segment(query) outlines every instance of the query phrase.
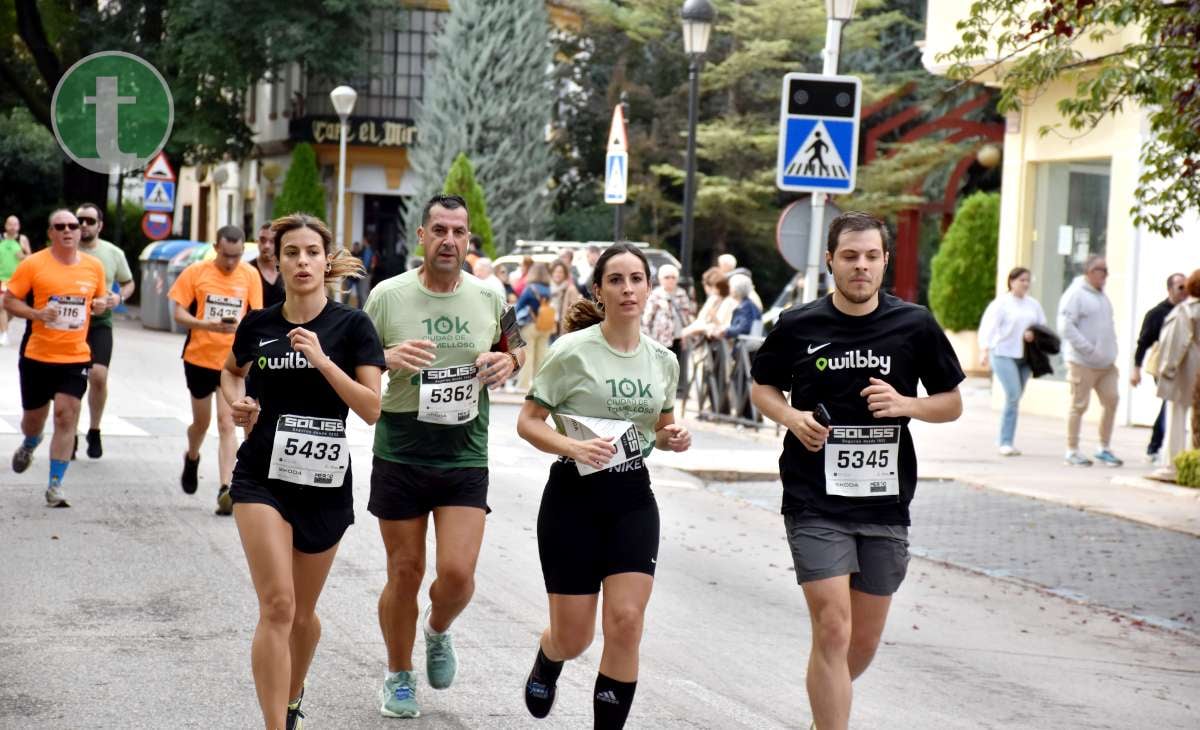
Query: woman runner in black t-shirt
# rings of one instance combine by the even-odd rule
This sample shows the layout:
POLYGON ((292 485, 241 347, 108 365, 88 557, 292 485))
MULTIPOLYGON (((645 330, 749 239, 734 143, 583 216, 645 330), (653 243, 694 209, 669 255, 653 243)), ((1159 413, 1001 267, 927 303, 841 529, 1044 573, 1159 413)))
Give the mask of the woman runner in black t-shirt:
POLYGON ((321 633, 315 607, 344 530, 353 523, 352 484, 345 421, 350 409, 371 425, 380 417, 381 374, 386 366, 381 345, 373 325, 363 312, 326 299, 326 283, 363 271, 361 263, 342 249, 332 254, 332 234, 319 219, 295 213, 275 221, 272 226, 286 298, 282 303, 249 313, 238 326, 232 352, 222 373, 221 393, 231 405, 235 423, 250 430, 239 451, 230 491, 236 520, 259 604, 259 618, 251 647, 252 669, 266 728, 297 728, 305 677, 321 633))

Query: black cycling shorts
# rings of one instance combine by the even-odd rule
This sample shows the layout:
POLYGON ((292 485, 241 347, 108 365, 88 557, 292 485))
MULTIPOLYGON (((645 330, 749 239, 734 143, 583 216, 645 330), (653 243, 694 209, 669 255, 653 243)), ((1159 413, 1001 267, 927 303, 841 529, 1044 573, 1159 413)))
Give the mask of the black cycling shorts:
POLYGON ((453 506, 476 507, 490 513, 487 501, 489 476, 487 467, 470 467, 448 468, 398 463, 375 456, 373 460, 368 511, 379 519, 390 520, 403 520, 425 516, 438 507, 453 506))
POLYGON ((56 394, 61 393, 81 400, 88 386, 89 363, 66 364, 48 363, 21 357, 18 364, 22 405, 24 410, 37 410, 53 400, 56 394))
POLYGON ((220 371, 192 364, 184 361, 185 378, 187 387, 192 397, 200 400, 208 398, 220 387, 220 371))
POLYGON ((113 348, 113 328, 103 326, 90 326, 87 333, 87 342, 91 351, 91 363, 95 365, 110 366, 113 348))
POLYGON ((355 522, 350 485, 351 475, 348 469, 342 488, 305 487, 278 480, 264 478, 249 474, 244 470, 235 467, 230 486, 230 495, 234 503, 260 503, 274 508, 293 529, 293 548, 300 552, 314 554, 324 552, 337 545, 350 525, 355 522))
POLYGON ((659 513, 644 462, 624 465, 629 471, 597 473, 581 478, 573 461, 559 460, 552 465, 539 510, 537 529, 539 553, 547 592, 552 594, 589 595, 598 593, 604 578, 615 574, 633 572, 655 575, 660 533, 659 513))

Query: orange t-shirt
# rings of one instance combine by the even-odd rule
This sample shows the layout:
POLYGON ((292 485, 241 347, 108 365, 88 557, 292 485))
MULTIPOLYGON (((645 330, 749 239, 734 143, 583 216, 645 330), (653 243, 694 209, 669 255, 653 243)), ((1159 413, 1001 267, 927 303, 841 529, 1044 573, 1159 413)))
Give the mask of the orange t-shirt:
MULTIPOLYGON (((260 309, 263 305, 262 286, 258 272, 243 261, 232 273, 227 274, 220 270, 214 261, 202 261, 191 264, 180 275, 169 292, 169 298, 201 320, 217 321, 226 316, 236 317, 239 322, 249 309, 260 309)), ((226 334, 197 329, 189 331, 183 352, 184 361, 197 366, 217 370, 223 368, 234 341, 234 333, 226 334)))
POLYGON ((58 317, 53 324, 34 319, 28 321, 29 335, 21 350, 21 356, 41 362, 59 364, 89 363, 92 354, 86 340, 93 298, 106 295, 104 269, 100 259, 79 251, 78 262, 70 265, 64 264, 54 257, 49 247, 27 257, 19 263, 7 285, 8 291, 36 309, 52 307, 58 310, 58 317))

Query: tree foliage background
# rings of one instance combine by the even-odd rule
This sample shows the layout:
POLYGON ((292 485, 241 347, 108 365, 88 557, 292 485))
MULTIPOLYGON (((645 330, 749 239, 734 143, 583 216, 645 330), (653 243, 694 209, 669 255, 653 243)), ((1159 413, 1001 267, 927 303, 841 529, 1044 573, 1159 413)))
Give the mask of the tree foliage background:
MULTIPOLYGON (((553 150, 545 141, 554 99, 550 73, 553 56, 549 20, 543 0, 452 0, 445 25, 434 41, 435 58, 425 80, 425 97, 416 116, 419 142, 411 149, 410 161, 423 183, 417 198, 421 205, 440 187, 456 157, 463 152, 473 161, 477 178, 487 196, 493 233, 503 251, 517 238, 542 234, 550 206, 548 184, 553 168, 553 150)), ((416 240, 417 216, 409 220, 409 240, 416 240)))
MULTIPOLYGON (((560 103, 556 111, 558 153, 554 234, 563 238, 608 240, 612 234, 612 208, 602 203, 604 154, 613 106, 626 94, 630 164, 630 204, 626 206, 626 236, 677 250, 681 227, 687 115, 687 60, 682 49, 678 0, 583 0, 584 25, 581 33, 561 36, 560 103)), ((794 274, 775 250, 775 227, 781 210, 797 195, 779 192, 774 185, 781 78, 788 71, 820 72, 825 30, 824 0, 712 0, 719 13, 701 74, 701 86, 693 276, 697 276, 721 253, 730 252, 753 271, 757 287, 769 298, 794 274)), ((854 20, 844 27, 840 72, 862 77, 865 106, 912 83, 904 103, 921 105, 932 116, 956 103, 957 96, 946 92, 954 84, 924 71, 914 41, 923 35, 923 0, 859 0, 854 20)), ((863 207, 887 216, 942 192, 946 176, 930 175, 964 154, 966 146, 932 140, 902 148, 883 147, 877 162, 859 168, 857 194, 834 201, 844 209, 863 207), (929 175, 927 190, 919 185, 929 175)))
MULTIPOLYGON (((257 81, 297 61, 319 76, 348 77, 364 62, 362 45, 345 40, 369 35, 373 9, 387 6, 387 0, 240 0, 236 3, 205 0, 13 0, 0 5, 0 102, 0 111, 23 105, 43 128, 51 130, 50 108, 53 91, 63 73, 81 58, 99 50, 124 50, 146 59, 161 72, 174 94, 175 126, 166 151, 177 161, 200 162, 219 160, 224 154, 243 160, 253 146, 246 120, 246 92, 257 81)), ((63 199, 94 199, 102 196, 106 179, 65 161, 63 199)))
POLYGON ((487 257, 495 259, 496 253, 493 232, 488 214, 484 191, 476 180, 471 162, 465 154, 459 154, 452 164, 443 187, 443 193, 462 196, 467 204, 471 233, 479 236, 482 242, 482 250, 487 257))
POLYGON ((956 331, 976 329, 988 304, 994 296, 996 275, 1000 201, 1000 194, 977 192, 963 201, 931 264, 932 274, 929 290, 930 307, 941 325, 948 330, 956 331))
MULTIPOLYGON (((1092 129, 1103 119, 1131 107, 1142 107, 1148 111, 1151 132, 1141 150, 1142 172, 1131 213, 1135 222, 1167 237, 1182 230, 1179 221, 1186 211, 1200 209, 1200 0, 1042 0, 1030 3, 1014 3, 1009 0, 977 0, 970 5, 970 15, 956 26, 962 32, 961 43, 941 58, 953 62, 950 73, 965 80, 995 74, 1004 89, 999 102, 1000 111, 1015 109, 1041 93, 1050 82, 1061 79, 1074 84, 1074 94, 1056 102, 1065 126, 1077 133, 1092 129), (1132 30, 1137 39, 1101 54, 1085 53, 1086 45, 1109 43, 1132 30)), ((1043 136, 1055 130, 1055 125, 1041 128, 1043 136)))
POLYGON ((310 144, 300 142, 293 150, 290 165, 286 174, 281 193, 275 200, 272 215, 274 219, 296 212, 302 212, 324 220, 325 214, 326 191, 321 181, 320 173, 315 152, 310 144))

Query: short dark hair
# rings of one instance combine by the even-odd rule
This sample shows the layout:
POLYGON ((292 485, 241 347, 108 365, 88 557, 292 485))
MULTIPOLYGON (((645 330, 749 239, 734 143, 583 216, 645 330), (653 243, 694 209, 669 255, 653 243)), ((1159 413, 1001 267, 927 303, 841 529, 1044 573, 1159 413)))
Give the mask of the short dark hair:
POLYGON ((1171 274, 1167 279, 1166 282, 1167 289, 1169 292, 1172 288, 1172 283, 1176 278, 1180 278, 1185 280, 1185 288, 1188 276, 1180 272, 1171 274))
POLYGON ((884 221, 869 213, 858 211, 847 211, 837 216, 831 221, 827 238, 827 251, 831 254, 836 253, 840 235, 845 232, 851 232, 877 230, 880 234, 885 255, 891 255, 891 242, 889 233, 884 221))
POLYGON ((244 242, 245 238, 241 228, 234 225, 226 225, 218 229, 216 233, 217 238, 217 242, 224 240, 233 243, 244 242))
MULTIPOLYGON (((467 205, 465 200, 461 196, 457 195, 436 194, 429 199, 423 208, 422 213, 422 226, 428 226, 430 221, 432 208, 436 206, 442 207, 448 210, 452 210, 460 208, 466 209, 467 205)), ((468 225, 469 223, 469 210, 468 212, 468 225)))
POLYGON ((258 231, 260 232, 266 229, 271 229, 273 225, 271 221, 267 221, 260 224, 258 231))
POLYGON ((475 234, 471 234, 469 238, 469 246, 474 249, 482 251, 482 239, 479 235, 475 234))
POLYGON ((95 203, 87 202, 82 202, 76 208, 77 211, 86 208, 91 208, 96 212, 97 222, 104 223, 104 212, 102 208, 95 203))
POLYGON ((1007 287, 1010 291, 1012 288, 1012 282, 1023 275, 1031 273, 1028 268, 1018 266, 1013 268, 1009 273, 1007 277, 1007 287))

